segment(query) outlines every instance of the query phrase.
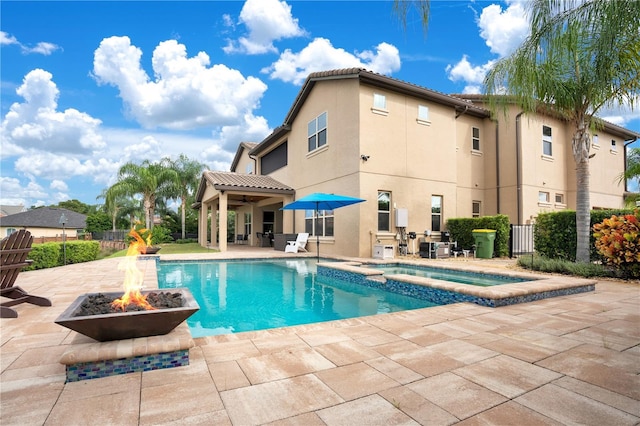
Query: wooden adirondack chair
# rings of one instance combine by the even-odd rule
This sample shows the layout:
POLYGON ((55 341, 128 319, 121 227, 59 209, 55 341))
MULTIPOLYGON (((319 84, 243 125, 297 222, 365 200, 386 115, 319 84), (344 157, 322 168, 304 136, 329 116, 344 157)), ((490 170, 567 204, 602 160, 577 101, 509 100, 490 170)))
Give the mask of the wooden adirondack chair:
POLYGON ((52 306, 51 302, 47 298, 31 295, 19 287, 14 287, 14 284, 21 269, 29 264, 26 258, 31 249, 33 238, 29 232, 25 230, 20 230, 1 240, 0 255, 0 296, 8 298, 12 300, 0 304, 0 317, 5 318, 17 318, 18 315, 16 311, 9 307, 22 303, 29 303, 41 306, 52 306))

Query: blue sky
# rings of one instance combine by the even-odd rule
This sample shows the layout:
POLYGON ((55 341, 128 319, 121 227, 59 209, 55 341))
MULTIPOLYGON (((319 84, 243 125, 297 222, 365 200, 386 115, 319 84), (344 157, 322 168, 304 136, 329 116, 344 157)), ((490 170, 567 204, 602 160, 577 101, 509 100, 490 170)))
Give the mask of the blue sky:
MULTIPOLYGON (((7 1, 0 2, 1 128, 0 204, 47 205, 74 198, 89 204, 98 204, 97 196, 115 181, 119 167, 126 162, 184 155, 203 162, 212 170, 228 170, 239 142, 260 141, 282 122, 307 74, 319 70, 352 67, 361 67, 445 93, 480 93, 483 77, 493 61, 510 53, 528 33, 521 1, 432 0, 430 24, 425 34, 416 13, 410 13, 406 28, 402 26, 389 1, 287 1, 269 0, 177 2, 7 1)), ((640 117, 622 109, 602 112, 602 117, 640 133, 640 117)))

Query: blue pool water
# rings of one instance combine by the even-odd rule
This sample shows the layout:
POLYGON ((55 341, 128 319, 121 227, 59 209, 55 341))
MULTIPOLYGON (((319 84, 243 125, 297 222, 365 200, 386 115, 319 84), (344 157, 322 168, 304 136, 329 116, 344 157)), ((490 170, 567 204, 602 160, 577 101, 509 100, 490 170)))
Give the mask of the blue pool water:
POLYGON ((457 271, 429 267, 425 266, 392 264, 386 264, 382 265, 368 265, 372 268, 384 271, 384 275, 399 274, 404 274, 447 281, 478 286, 492 286, 504 284, 531 281, 531 279, 524 279, 506 276, 461 271, 457 271))
POLYGON ((251 261, 203 261, 179 262, 163 261, 158 263, 158 285, 163 289, 187 287, 200 305, 200 310, 186 320, 193 337, 200 337, 328 321, 435 306, 431 302, 345 282, 334 278, 316 276, 316 259, 277 260, 251 261))

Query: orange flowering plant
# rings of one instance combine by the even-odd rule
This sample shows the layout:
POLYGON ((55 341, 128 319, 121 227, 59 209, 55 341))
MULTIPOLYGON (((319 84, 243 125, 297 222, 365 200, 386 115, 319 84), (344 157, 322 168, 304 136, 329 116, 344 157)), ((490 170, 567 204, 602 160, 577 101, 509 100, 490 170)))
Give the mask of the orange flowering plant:
POLYGON ((603 256, 605 263, 622 269, 624 274, 629 277, 640 277, 640 212, 637 208, 633 214, 618 216, 614 215, 593 226, 596 250, 603 256))

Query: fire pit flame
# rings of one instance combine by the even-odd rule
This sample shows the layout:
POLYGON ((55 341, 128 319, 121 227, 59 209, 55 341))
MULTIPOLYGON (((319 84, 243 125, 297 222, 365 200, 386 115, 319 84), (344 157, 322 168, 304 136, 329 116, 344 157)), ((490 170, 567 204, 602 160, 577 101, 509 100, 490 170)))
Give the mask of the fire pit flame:
MULTIPOLYGON (((124 311, 132 303, 147 310, 154 310, 155 308, 147 301, 146 296, 141 293, 144 274, 138 268, 136 262, 137 256, 140 252, 144 253, 151 240, 151 233, 149 233, 146 242, 142 237, 138 231, 132 228, 128 235, 134 239, 129 246, 126 256, 117 269, 125 271, 124 284, 124 295, 112 302, 112 307, 124 311)), ((148 230, 141 228, 140 232, 143 233, 148 230)))

